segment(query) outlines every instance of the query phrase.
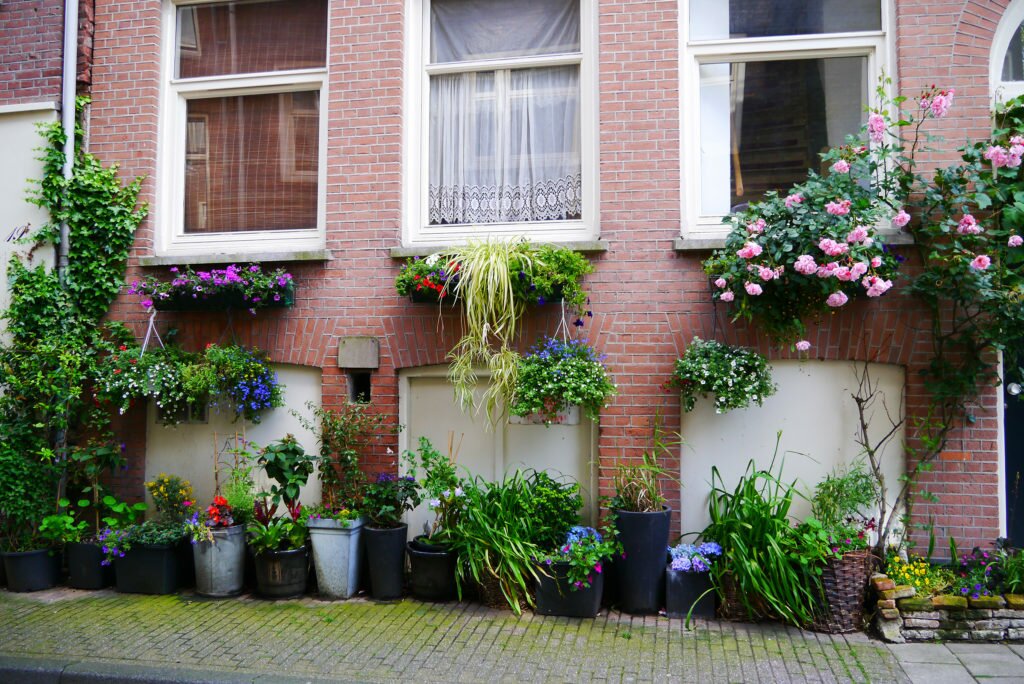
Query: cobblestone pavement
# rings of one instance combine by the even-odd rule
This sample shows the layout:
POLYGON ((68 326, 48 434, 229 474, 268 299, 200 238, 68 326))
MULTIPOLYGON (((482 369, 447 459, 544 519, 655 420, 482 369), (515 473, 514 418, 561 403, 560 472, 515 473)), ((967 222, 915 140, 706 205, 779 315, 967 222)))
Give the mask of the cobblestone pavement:
MULTIPOLYGON (((469 603, 425 604, 412 600, 383 604, 361 599, 327 603, 311 599, 271 602, 247 598, 213 601, 185 594, 159 597, 59 589, 25 596, 0 591, 0 666, 8 665, 7 681, 18 681, 9 668, 11 662, 68 667, 62 681, 87 681, 67 677, 72 670, 98 672, 159 672, 170 681, 283 681, 287 680, 472 682, 515 681, 812 682, 911 682, 896 652, 862 635, 828 636, 777 625, 698 621, 693 629, 686 629, 682 621, 605 612, 592 621, 513 614, 469 603)), ((928 660, 923 651, 915 659, 928 660)))

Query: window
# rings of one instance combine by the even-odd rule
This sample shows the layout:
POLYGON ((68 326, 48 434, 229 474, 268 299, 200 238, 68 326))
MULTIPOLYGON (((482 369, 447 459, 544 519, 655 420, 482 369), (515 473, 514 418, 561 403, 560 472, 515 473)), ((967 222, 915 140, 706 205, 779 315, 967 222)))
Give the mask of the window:
POLYGON ((808 169, 820 170, 820 152, 844 143, 847 135, 857 133, 866 116, 865 109, 886 60, 887 1, 881 0, 690 0, 681 4, 684 21, 681 103, 683 122, 683 234, 689 238, 717 238, 726 234, 721 218, 738 207, 761 198, 767 190, 783 190, 805 178, 808 169))
POLYGON ((406 117, 406 242, 434 243, 488 235, 520 235, 553 240, 576 240, 596 238, 596 147, 594 135, 596 95, 592 72, 592 0, 409 0, 410 34, 421 42, 408 49, 406 117))
POLYGON ((1004 102, 1010 99, 1024 94, 1024 2, 1018 0, 1010 3, 1005 11, 993 37, 990 64, 990 82, 997 102, 1004 102))
POLYGON ((285 251, 321 248, 324 244, 324 118, 320 106, 325 86, 327 57, 327 0, 260 0, 231 2, 166 5, 166 82, 162 124, 160 199, 161 228, 157 250, 160 254, 191 254, 220 249, 236 252, 285 251))

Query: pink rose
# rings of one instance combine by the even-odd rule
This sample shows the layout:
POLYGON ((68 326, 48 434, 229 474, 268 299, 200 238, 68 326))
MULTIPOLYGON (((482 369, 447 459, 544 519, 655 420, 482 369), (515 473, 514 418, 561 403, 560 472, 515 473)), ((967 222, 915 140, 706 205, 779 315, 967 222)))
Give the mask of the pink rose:
POLYGON ((982 229, 978 224, 975 218, 969 214, 965 214, 958 223, 957 231, 961 234, 970 234, 972 235, 981 233, 982 229))
POLYGON ((733 291, 725 291, 720 294, 720 300, 724 302, 732 302, 735 297, 733 291))
POLYGON ((794 269, 799 273, 806 275, 811 275, 816 272, 817 266, 812 256, 804 254, 798 257, 793 266, 794 269))
POLYGON ((839 243, 829 238, 824 238, 819 243, 819 248, 829 256, 837 256, 846 253, 850 247, 845 243, 839 243))
POLYGON ((875 143, 880 143, 883 141, 886 128, 884 117, 878 113, 873 113, 869 116, 868 125, 868 129, 870 140, 875 143))
POLYGON ((846 160, 840 159, 832 165, 830 170, 834 173, 848 173, 850 169, 850 165, 846 160))
POLYGON ((838 291, 833 293, 827 298, 826 303, 829 307, 837 308, 843 306, 848 300, 847 296, 843 291, 838 291))
POLYGON ((892 220, 893 224, 901 228, 907 225, 910 221, 911 217, 906 211, 901 208, 899 212, 895 216, 892 220))
POLYGON ((856 226, 846 237, 846 241, 852 243, 857 243, 865 241, 868 237, 868 229, 864 226, 856 226))
POLYGON ((806 340, 799 340, 795 345, 796 349, 801 352, 805 352, 809 350, 812 346, 810 342, 806 340))
POLYGON ((851 269, 852 280, 857 280, 866 273, 868 269, 868 265, 862 262, 856 262, 851 269))
POLYGON ((837 202, 829 202, 826 206, 827 212, 832 215, 841 216, 849 214, 852 202, 849 200, 842 200, 837 202))
POLYGON ((759 234, 763 233, 766 227, 766 223, 763 218, 759 218, 754 222, 747 224, 747 229, 749 233, 754 234, 759 234))
POLYGON ((724 289, 727 285, 727 281, 724 278, 720 277, 714 281, 715 286, 720 289, 724 289))
POLYGON ((987 270, 991 264, 991 259, 986 255, 978 255, 971 261, 970 266, 973 270, 982 271, 987 270))
POLYGON ((761 279, 765 281, 772 280, 776 275, 775 271, 771 268, 763 266, 758 269, 758 274, 761 279))
POLYGON ((853 277, 850 268, 844 266, 840 266, 834 270, 834 275, 838 280, 847 282, 853 280, 853 277))
POLYGON ((801 204, 803 201, 802 195, 798 193, 788 195, 785 199, 785 206, 790 209, 797 205, 801 204))
POLYGON ((740 257, 746 259, 753 258, 761 254, 763 250, 761 246, 753 242, 747 242, 742 249, 738 250, 736 254, 740 257))
POLYGON ((1006 149, 1000 146, 993 145, 987 148, 983 155, 984 159, 991 161, 994 170, 1001 167, 1009 165, 1009 155, 1006 149))
POLYGON ((872 268, 877 268, 881 267, 882 263, 882 258, 879 256, 873 256, 870 263, 872 268))
POLYGON ((750 282, 746 282, 744 287, 748 295, 752 296, 756 296, 761 295, 763 291, 760 285, 750 282))
POLYGON ((892 281, 882 279, 876 276, 867 276, 861 283, 866 290, 869 297, 876 297, 880 296, 889 290, 892 286, 892 281))
POLYGON ((1008 240, 1008 246, 1012 248, 1018 247, 1024 244, 1024 238, 1018 235, 1011 235, 1008 240))

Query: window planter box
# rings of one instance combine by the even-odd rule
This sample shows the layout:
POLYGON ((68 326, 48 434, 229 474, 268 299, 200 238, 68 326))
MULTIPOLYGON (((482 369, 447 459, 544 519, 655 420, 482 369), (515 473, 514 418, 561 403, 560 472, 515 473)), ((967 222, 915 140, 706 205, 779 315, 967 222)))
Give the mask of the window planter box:
POLYGON ((282 292, 280 300, 274 301, 273 299, 263 300, 255 304, 244 299, 241 291, 223 290, 207 294, 203 293, 177 293, 167 298, 153 298, 153 305, 156 310, 163 311, 217 311, 233 309, 268 308, 286 308, 294 305, 294 282, 289 282, 282 292))
MULTIPOLYGON (((575 426, 580 424, 580 407, 577 405, 573 405, 560 412, 556 415, 555 419, 550 421, 550 425, 556 425, 575 426)), ((516 415, 509 415, 508 423, 515 425, 548 425, 549 423, 545 415, 537 413, 522 416, 516 415)))

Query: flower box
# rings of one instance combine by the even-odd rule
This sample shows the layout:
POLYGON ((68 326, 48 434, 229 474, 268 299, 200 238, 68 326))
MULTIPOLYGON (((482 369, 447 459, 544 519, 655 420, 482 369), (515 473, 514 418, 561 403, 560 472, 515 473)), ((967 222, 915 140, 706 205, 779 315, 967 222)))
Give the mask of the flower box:
POLYGON ((280 293, 280 299, 276 300, 272 299, 262 300, 256 303, 246 300, 242 292, 235 290, 219 290, 207 294, 202 292, 175 292, 165 297, 153 296, 153 308, 160 311, 217 311, 233 309, 270 308, 282 308, 294 306, 294 282, 290 282, 280 293))
POLYGON ((577 405, 573 405, 550 416, 540 413, 535 413, 519 416, 513 414, 509 416, 509 423, 515 425, 558 425, 575 426, 580 424, 580 407, 577 405))

